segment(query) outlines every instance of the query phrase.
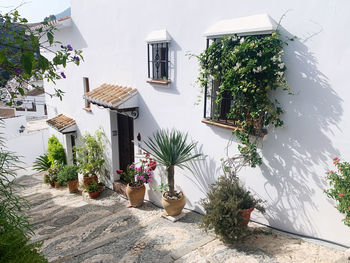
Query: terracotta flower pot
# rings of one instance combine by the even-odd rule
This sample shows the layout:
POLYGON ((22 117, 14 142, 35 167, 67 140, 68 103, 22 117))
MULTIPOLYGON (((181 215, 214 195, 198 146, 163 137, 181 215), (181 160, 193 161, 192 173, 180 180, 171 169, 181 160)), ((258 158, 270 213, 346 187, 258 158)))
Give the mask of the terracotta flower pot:
POLYGON ((74 180, 70 181, 67 181, 68 187, 70 193, 74 193, 74 192, 78 191, 78 180, 74 180))
POLYGON ((130 206, 135 207, 141 206, 142 205, 144 201, 145 191, 145 185, 134 187, 129 184, 128 184, 126 188, 126 194, 129 200, 130 206))
POLYGON ((247 226, 250 220, 250 218, 251 214, 254 209, 254 207, 247 209, 243 209, 241 210, 242 214, 243 219, 244 217, 243 225, 246 226, 247 226))
POLYGON ((97 198, 98 196, 99 198, 100 192, 98 191, 96 192, 91 192, 93 193, 88 192, 89 197, 93 199, 97 198))
POLYGON ((183 194, 181 199, 177 199, 171 200, 165 197, 164 196, 165 192, 162 197, 162 205, 166 212, 168 216, 174 216, 179 215, 182 211, 186 203, 186 198, 184 194, 183 194))
POLYGON ((58 182, 54 182, 54 187, 56 188, 58 188, 62 185, 58 182))
POLYGON ((83 184, 84 186, 90 183, 94 182, 98 182, 98 178, 96 174, 94 175, 90 177, 91 176, 85 176, 84 174, 83 179, 83 184))

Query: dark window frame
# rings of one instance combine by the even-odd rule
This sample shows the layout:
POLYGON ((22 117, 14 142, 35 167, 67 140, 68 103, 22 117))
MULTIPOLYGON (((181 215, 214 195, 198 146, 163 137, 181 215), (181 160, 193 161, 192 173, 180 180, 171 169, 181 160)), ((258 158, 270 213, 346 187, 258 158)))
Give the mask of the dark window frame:
MULTIPOLYGON (((87 77, 83 77, 83 78, 84 94, 90 91, 89 82, 89 78, 87 77)), ((91 102, 86 99, 85 100, 85 109, 91 109, 91 102)))
POLYGON ((148 43, 147 45, 148 67, 148 78, 152 80, 159 81, 169 80, 169 42, 159 42, 157 43, 148 43))

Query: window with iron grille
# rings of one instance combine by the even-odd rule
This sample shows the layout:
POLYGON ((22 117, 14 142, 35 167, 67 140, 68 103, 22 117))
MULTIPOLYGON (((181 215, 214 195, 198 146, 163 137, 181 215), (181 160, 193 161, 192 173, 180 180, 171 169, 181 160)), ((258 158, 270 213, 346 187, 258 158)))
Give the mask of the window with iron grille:
POLYGON ((148 54, 148 78, 154 80, 168 80, 169 78, 169 45, 168 41, 163 43, 157 43, 147 44, 148 54))
MULTIPOLYGON (((234 107, 234 100, 232 96, 231 92, 227 91, 222 95, 220 100, 218 103, 217 101, 220 84, 218 81, 209 78, 208 84, 205 88, 204 107, 204 118, 210 120, 230 125, 234 125, 234 120, 229 117, 228 115, 230 111, 231 107, 234 107)), ((213 38, 211 39, 207 39, 207 48, 209 47, 210 41, 220 41, 220 39, 213 38)))

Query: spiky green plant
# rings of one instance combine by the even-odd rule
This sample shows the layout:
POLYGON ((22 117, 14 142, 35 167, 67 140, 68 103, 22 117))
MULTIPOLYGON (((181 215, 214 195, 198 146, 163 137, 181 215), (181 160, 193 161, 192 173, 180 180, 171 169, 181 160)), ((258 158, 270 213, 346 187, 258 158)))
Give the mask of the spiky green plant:
POLYGON ((188 134, 174 129, 172 130, 166 130, 162 129, 155 132, 152 137, 149 137, 145 143, 148 148, 146 151, 150 152, 159 164, 164 165, 167 171, 167 176, 169 187, 169 196, 175 196, 174 169, 176 166, 182 169, 187 168, 189 171, 190 169, 185 163, 192 160, 197 160, 203 154, 191 154, 192 150, 197 146, 197 142, 193 142, 187 143, 188 134))
POLYGON ((52 164, 48 157, 48 154, 45 154, 38 157, 37 157, 33 165, 34 170, 38 171, 40 172, 49 170, 49 169, 52 165, 52 164))

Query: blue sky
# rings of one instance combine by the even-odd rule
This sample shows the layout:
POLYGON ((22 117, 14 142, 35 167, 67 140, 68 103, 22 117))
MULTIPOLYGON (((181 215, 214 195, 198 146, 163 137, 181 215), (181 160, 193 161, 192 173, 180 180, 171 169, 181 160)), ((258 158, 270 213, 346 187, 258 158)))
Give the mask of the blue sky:
POLYGON ((38 22, 42 21, 45 17, 50 15, 59 13, 63 11, 70 6, 70 0, 29 0, 25 1, 21 0, 0 0, 0 9, 1 13, 5 13, 10 10, 24 3, 18 10, 21 16, 27 18, 29 22, 38 22))

